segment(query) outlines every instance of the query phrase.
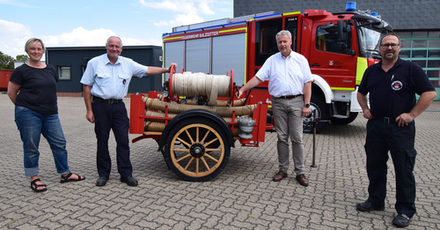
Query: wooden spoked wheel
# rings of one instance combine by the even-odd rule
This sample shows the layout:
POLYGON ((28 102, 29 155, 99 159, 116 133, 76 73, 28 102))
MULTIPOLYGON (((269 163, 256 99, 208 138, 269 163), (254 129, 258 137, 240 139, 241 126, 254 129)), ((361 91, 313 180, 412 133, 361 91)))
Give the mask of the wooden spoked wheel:
POLYGON ((230 152, 230 148, 225 141, 225 135, 220 130, 216 124, 208 120, 191 120, 193 119, 184 121, 176 126, 170 134, 169 144, 167 147, 167 156, 171 167, 176 174, 185 180, 196 181, 205 181, 214 178, 224 167, 229 157, 230 152))

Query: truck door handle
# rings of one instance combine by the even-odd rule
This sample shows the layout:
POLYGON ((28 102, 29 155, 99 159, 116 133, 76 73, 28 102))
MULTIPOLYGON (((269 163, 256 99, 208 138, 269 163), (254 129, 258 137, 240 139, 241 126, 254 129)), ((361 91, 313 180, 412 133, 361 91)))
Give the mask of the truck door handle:
POLYGON ((319 67, 321 65, 316 63, 314 64, 310 64, 310 67, 319 67))

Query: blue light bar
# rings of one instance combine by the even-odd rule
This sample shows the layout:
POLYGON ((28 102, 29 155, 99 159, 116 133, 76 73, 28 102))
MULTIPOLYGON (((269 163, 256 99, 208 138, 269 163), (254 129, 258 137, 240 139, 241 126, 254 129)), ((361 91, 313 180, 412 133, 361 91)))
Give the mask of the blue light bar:
POLYGON ((348 1, 350 2, 346 2, 346 12, 351 12, 356 11, 356 2, 352 1, 348 1))

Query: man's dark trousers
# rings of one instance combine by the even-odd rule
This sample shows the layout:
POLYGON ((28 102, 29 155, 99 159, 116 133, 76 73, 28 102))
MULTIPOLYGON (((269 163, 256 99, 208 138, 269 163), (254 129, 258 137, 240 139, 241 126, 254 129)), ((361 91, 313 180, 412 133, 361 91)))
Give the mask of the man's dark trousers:
POLYGON ((95 131, 97 139, 97 167, 99 176, 108 178, 111 170, 111 160, 108 148, 108 142, 110 131, 112 128, 117 144, 117 167, 121 177, 132 176, 132 166, 130 160, 129 138, 128 137, 129 121, 127 115, 127 111, 123 102, 115 103, 109 103, 105 101, 94 101, 92 105, 95 121, 95 131))
POLYGON ((368 120, 367 127, 367 135, 365 147, 367 156, 367 172, 370 183, 368 188, 369 196, 368 200, 375 206, 383 206, 386 194, 386 183, 388 151, 390 151, 395 170, 396 180, 396 201, 395 208, 399 214, 404 214, 411 218, 416 211, 414 202, 416 193, 415 180, 413 172, 417 152, 414 148, 415 134, 415 126, 414 122, 409 123, 406 127, 398 127, 392 119, 389 123, 379 119, 368 120))

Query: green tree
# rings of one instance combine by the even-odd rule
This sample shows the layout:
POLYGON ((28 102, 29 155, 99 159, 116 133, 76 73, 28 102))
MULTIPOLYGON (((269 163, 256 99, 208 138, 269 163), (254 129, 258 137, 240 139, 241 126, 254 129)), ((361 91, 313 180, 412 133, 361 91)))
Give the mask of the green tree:
POLYGON ((15 59, 12 57, 6 54, 3 54, 0 50, 0 70, 7 69, 14 69, 14 63, 15 59))
POLYGON ((17 55, 16 57, 16 61, 19 62, 23 62, 23 63, 27 61, 29 58, 27 55, 17 55))

